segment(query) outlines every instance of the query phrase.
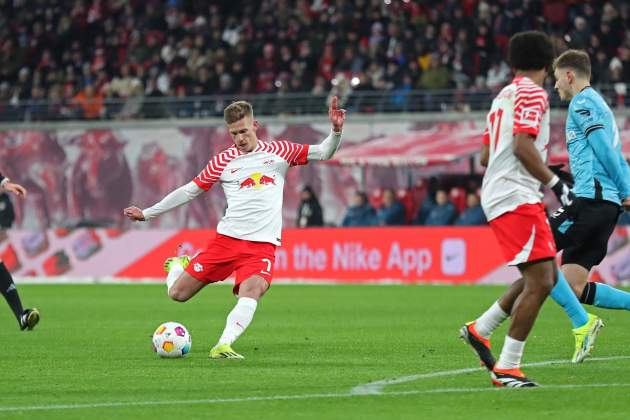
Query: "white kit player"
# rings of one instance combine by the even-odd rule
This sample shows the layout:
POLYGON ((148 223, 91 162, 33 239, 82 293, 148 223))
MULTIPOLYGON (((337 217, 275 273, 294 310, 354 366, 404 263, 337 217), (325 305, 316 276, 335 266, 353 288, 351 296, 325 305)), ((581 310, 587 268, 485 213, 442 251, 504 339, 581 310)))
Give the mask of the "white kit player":
POLYGON ((208 284, 224 280, 235 271, 236 277, 234 292, 238 297, 237 304, 228 315, 225 328, 217 344, 210 350, 210 358, 244 358, 232 349, 231 345, 251 323, 258 301, 268 289, 272 280, 276 246, 280 245, 282 224, 282 206, 285 175, 289 167, 330 159, 339 147, 346 111, 338 108, 338 99, 333 96, 329 110, 329 118, 332 125, 331 134, 318 145, 306 145, 283 141, 262 141, 257 138, 258 121, 254 119, 252 106, 244 101, 235 102, 224 109, 224 117, 234 145, 214 156, 200 174, 189 183, 173 191, 152 207, 142 210, 136 207, 125 208, 124 214, 134 221, 149 220, 188 202, 209 189, 218 181, 222 186, 227 200, 227 210, 217 227, 216 237, 209 241, 208 247, 190 260, 187 256, 169 258, 166 263, 168 295, 174 300, 183 302, 188 300, 208 284))
POLYGON ((517 266, 522 275, 523 288, 517 294, 504 296, 480 317, 461 328, 461 336, 475 351, 491 373, 491 382, 497 386, 520 388, 538 386, 523 374, 520 368, 525 342, 541 307, 561 274, 554 264, 556 247, 541 199, 541 182, 551 188, 564 205, 571 201, 570 189, 545 165, 549 139, 549 105, 546 91, 542 87, 554 57, 552 44, 546 34, 531 31, 514 34, 509 43, 508 60, 516 75, 511 84, 502 89, 493 102, 488 117, 481 162, 488 167, 483 179, 481 199, 484 212, 504 254, 508 265, 517 266), (511 315, 511 322, 500 357, 496 362, 490 350, 490 334, 507 317, 511 315))

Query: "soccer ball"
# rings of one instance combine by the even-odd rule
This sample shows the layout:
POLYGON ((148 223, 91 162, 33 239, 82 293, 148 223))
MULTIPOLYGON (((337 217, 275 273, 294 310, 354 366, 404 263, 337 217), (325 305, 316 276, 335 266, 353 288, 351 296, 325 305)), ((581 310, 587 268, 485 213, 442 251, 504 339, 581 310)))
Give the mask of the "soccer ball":
POLYGON ((190 334, 182 324, 175 322, 167 322, 160 325, 153 334, 152 341, 154 351, 161 357, 173 358, 182 357, 190 352, 192 342, 190 334))

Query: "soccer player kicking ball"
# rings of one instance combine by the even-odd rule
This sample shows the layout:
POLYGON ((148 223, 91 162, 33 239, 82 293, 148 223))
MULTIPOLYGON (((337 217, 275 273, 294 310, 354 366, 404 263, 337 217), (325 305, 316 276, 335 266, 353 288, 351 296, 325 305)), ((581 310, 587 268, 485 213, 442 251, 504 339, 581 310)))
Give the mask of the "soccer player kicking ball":
MULTIPOLYGON (((39 321, 40 317, 39 311, 35 308, 24 310, 16 287, 11 276, 4 263, 0 260, 0 287, 2 294, 11 308, 19 324, 21 330, 31 330, 36 326, 39 321)), ((11 192, 22 198, 26 197, 26 189, 17 183, 10 182, 9 178, 5 177, 0 173, 0 190, 11 192)))
POLYGON ((329 117, 332 127, 331 134, 318 145, 305 145, 284 141, 260 141, 256 134, 259 124, 254 118, 252 106, 244 101, 235 102, 224 109, 224 117, 234 144, 211 159, 205 169, 189 183, 173 191, 158 203, 144 210, 134 207, 124 208, 124 214, 134 221, 149 220, 190 201, 213 186, 217 182, 221 182, 227 201, 227 210, 217 227, 217 236, 209 242, 206 249, 191 259, 186 256, 168 258, 166 262, 168 296, 174 300, 182 302, 187 301, 208 284, 224 280, 235 271, 237 277, 234 292, 238 297, 237 304, 228 315, 225 328, 218 342, 210 351, 210 359, 243 359, 231 347, 233 343, 251 323, 259 300, 269 288, 272 278, 276 246, 280 245, 281 238, 283 189, 286 173, 289 167, 330 159, 339 147, 346 111, 338 108, 338 100, 333 96, 329 110, 329 117))
POLYGON ((552 45, 548 37, 541 32, 531 31, 516 34, 509 41, 508 60, 516 72, 514 80, 499 93, 493 101, 488 117, 481 162, 488 165, 483 179, 481 196, 482 206, 509 265, 517 266, 522 275, 523 288, 513 301, 498 301, 478 319, 461 328, 462 338, 472 346, 491 373, 492 384, 502 387, 533 387, 538 385, 526 377, 520 368, 525 342, 541 307, 557 281, 566 283, 554 262, 556 249, 540 192, 541 182, 551 188, 565 206, 572 200, 569 188, 558 179, 545 164, 549 139, 549 107, 547 95, 542 86, 554 57, 552 45), (511 313, 511 322, 500 357, 496 362, 490 351, 489 337, 494 328, 507 318, 511 313))

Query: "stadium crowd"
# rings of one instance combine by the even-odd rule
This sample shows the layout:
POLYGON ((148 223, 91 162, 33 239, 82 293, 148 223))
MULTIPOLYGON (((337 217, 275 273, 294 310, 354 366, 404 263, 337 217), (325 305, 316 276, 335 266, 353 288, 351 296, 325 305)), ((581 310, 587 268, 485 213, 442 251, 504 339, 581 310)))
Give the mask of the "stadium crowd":
MULTIPOLYGON (((480 204, 478 180, 473 177, 460 176, 458 183, 454 184, 434 177, 420 180, 414 188, 379 188, 367 193, 358 189, 350 199, 340 225, 344 227, 421 225, 432 226, 462 225, 469 226, 486 224, 487 220, 480 204)), ((322 207, 312 187, 307 185, 303 189, 296 220, 296 227, 316 227, 325 225, 322 207)))
MULTIPOLYGON (((185 115, 191 111, 176 105, 169 108, 147 107, 147 98, 225 95, 277 94, 303 92, 324 96, 334 87, 351 100, 345 105, 352 108, 352 92, 387 91, 396 109, 406 109, 409 91, 450 89, 492 93, 508 81, 511 71, 503 60, 508 39, 514 32, 536 28, 549 32, 558 52, 570 47, 588 50, 593 63, 593 84, 612 86, 612 102, 623 103, 626 99, 626 87, 630 80, 630 3, 623 1, 458 0, 430 1, 388 0, 263 0, 254 2, 242 0, 0 0, 0 106, 5 118, 23 104, 44 99, 47 104, 32 104, 32 111, 48 119, 80 117, 88 119, 185 115), (106 98, 120 98, 118 107, 103 106, 106 98)), ((432 97, 428 96, 426 109, 431 109, 432 97)))

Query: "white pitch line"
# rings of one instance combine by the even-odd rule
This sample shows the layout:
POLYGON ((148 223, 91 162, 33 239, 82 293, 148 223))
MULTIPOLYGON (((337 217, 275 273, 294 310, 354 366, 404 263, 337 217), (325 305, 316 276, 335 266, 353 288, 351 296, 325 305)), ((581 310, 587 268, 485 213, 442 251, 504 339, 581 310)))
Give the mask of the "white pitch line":
POLYGON ((525 391, 512 389, 490 387, 478 388, 443 388, 427 390, 414 390, 387 392, 376 394, 353 394, 349 392, 341 393, 286 395, 218 399, 206 399, 157 401, 153 400, 145 401, 111 402, 76 404, 59 404, 31 406, 0 407, 0 412, 20 412, 62 410, 90 409, 107 408, 138 407, 170 405, 190 405, 195 404, 204 405, 267 401, 278 401, 337 398, 376 397, 439 394, 491 392, 532 392, 548 390, 590 388, 630 387, 630 383, 612 383, 608 384, 596 384, 550 385, 530 389, 525 391))
MULTIPOLYGON (((405 383, 425 379, 440 377, 452 376, 480 371, 484 371, 487 369, 479 367, 480 368, 471 368, 451 370, 431 372, 427 373, 410 375, 401 377, 381 380, 359 385, 351 389, 350 393, 354 395, 376 395, 382 393, 383 388, 387 386, 405 383)), ((558 364, 570 364, 571 362, 567 360, 550 360, 547 361, 527 363, 522 366, 527 367, 546 366, 558 364)), ((586 362, 599 361, 605 361, 630 359, 630 356, 611 356, 607 357, 598 357, 588 358, 586 362)))

